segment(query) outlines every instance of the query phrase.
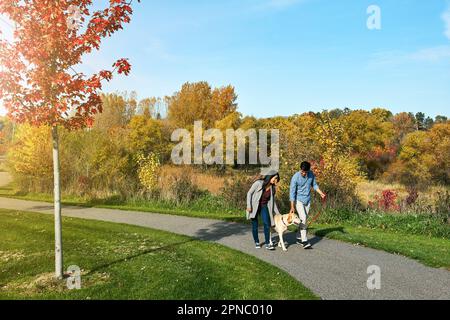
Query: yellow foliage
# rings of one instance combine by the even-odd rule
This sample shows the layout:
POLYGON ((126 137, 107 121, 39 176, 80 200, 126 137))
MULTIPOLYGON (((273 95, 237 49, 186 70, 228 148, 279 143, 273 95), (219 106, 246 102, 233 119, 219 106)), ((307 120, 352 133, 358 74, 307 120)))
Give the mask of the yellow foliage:
POLYGON ((215 126, 215 128, 222 130, 224 132, 228 129, 238 129, 241 123, 241 117, 242 115, 238 112, 232 112, 223 118, 223 119, 216 121, 215 126))
POLYGON ((345 133, 344 129, 340 123, 332 120, 325 114, 320 117, 320 124, 317 129, 317 138, 322 148, 322 158, 320 162, 315 168, 315 172, 323 190, 329 194, 336 196, 342 201, 353 201, 355 198, 357 184, 363 180, 363 176, 360 171, 357 160, 350 154, 351 148, 346 144, 342 138, 345 133))
POLYGON ((389 180, 396 180, 408 185, 416 185, 420 187, 427 187, 434 183, 442 183, 446 184, 450 182, 450 122, 435 124, 430 131, 415 131, 408 134, 403 139, 399 155, 397 161, 391 165, 390 169, 384 176, 389 180))
POLYGON ((340 119, 336 119, 333 121, 341 123, 344 133, 342 136, 343 141, 356 152, 363 157, 372 151, 377 147, 386 147, 393 138, 395 133, 393 123, 387 120, 389 115, 382 109, 374 109, 371 113, 361 110, 354 111, 344 116, 340 119))
POLYGON ((8 151, 8 162, 14 173, 25 176, 42 178, 45 177, 52 179, 53 175, 52 153, 51 134, 51 128, 46 126, 35 127, 25 124, 15 127, 17 128, 17 132, 15 136, 15 142, 8 151))
POLYGON ((236 111, 237 107, 236 101, 237 97, 234 87, 228 86, 214 89, 206 82, 199 82, 195 83, 185 83, 179 92, 175 93, 169 100, 168 113, 168 118, 174 126, 184 128, 190 128, 194 125, 194 121, 203 120, 205 128, 210 128, 219 120, 236 111))
POLYGON ((140 183, 145 187, 147 191, 153 191, 157 189, 158 183, 159 172, 161 167, 160 161, 156 155, 151 152, 147 157, 142 154, 137 155, 137 160, 139 168, 138 169, 138 175, 140 183))

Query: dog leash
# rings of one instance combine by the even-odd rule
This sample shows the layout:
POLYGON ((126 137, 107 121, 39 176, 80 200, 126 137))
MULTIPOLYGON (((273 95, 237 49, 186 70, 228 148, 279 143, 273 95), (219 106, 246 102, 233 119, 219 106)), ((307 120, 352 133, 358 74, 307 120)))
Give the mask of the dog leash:
MULTIPOLYGON (((318 219, 322 212, 320 210, 313 218, 309 223, 307 227, 308 228, 318 219)), ((322 200, 322 202, 325 206, 326 204, 326 198, 328 197, 324 197, 322 200)))

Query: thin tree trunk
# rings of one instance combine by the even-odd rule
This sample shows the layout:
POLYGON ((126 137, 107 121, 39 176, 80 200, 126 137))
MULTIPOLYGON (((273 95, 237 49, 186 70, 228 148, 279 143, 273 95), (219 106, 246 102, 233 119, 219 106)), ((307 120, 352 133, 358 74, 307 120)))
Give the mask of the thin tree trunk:
POLYGON ((59 142, 57 126, 53 126, 52 129, 53 157, 54 177, 54 209, 55 231, 55 275, 57 279, 63 279, 63 265, 62 242, 61 212, 61 203, 60 180, 60 174, 59 151, 59 142))

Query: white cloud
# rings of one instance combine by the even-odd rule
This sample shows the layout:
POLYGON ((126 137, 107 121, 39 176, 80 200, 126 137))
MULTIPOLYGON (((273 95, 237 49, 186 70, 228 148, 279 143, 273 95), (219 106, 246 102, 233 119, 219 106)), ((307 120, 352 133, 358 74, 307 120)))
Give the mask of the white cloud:
POLYGON ((445 24, 445 31, 444 33, 446 37, 450 40, 450 5, 444 13, 443 13, 441 17, 445 24))
MULTIPOLYGON (((425 48, 412 52, 406 52, 397 50, 395 51, 390 51, 378 52, 372 55, 369 60, 369 67, 391 66, 415 62, 424 62, 433 63, 450 59, 450 45, 442 45, 433 47, 425 48)), ((441 17, 445 24, 444 34, 450 41, 450 4, 447 9, 442 13, 441 17)))
POLYGON ((406 52, 397 50, 391 51, 378 52, 372 55, 369 60, 369 67, 373 67, 392 66, 404 64, 408 63, 421 62, 435 63, 446 60, 450 59, 450 45, 443 45, 439 46, 421 49, 413 52, 406 52))
POLYGON ((377 52, 371 55, 369 59, 369 66, 371 67, 388 66, 398 64, 404 61, 405 55, 405 53, 401 51, 396 51, 392 50, 394 51, 387 51, 377 52))
POLYGON ((416 61, 421 61, 436 62, 441 60, 450 58, 450 45, 442 45, 444 46, 439 46, 428 48, 423 49, 413 53, 409 55, 409 58, 416 61))

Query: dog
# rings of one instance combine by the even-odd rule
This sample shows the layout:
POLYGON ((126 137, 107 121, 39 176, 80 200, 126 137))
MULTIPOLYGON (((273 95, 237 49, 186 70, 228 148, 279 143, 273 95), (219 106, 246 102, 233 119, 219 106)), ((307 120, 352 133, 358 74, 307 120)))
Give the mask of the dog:
MULTIPOLYGON (((285 243, 283 239, 283 233, 287 231, 289 226, 292 225, 297 225, 297 226, 301 224, 301 221, 297 214, 293 213, 289 213, 291 214, 279 215, 279 214, 274 216, 274 222, 275 224, 274 229, 277 233, 279 237, 279 239, 278 246, 283 248, 281 249, 286 252, 287 250, 285 243)), ((270 245, 273 246, 272 237, 272 233, 271 231, 270 238, 271 240, 270 245)))

